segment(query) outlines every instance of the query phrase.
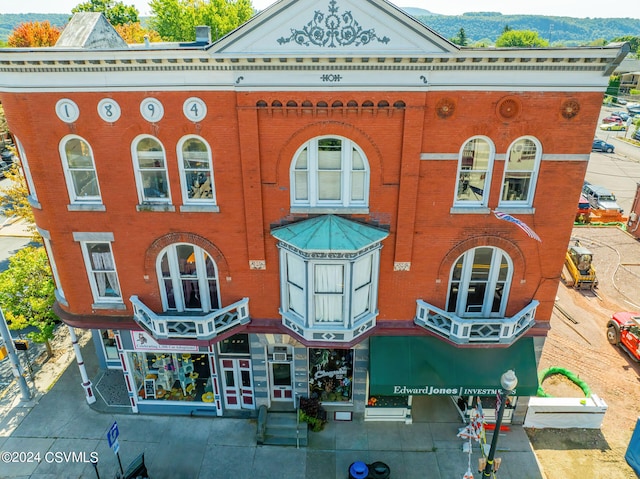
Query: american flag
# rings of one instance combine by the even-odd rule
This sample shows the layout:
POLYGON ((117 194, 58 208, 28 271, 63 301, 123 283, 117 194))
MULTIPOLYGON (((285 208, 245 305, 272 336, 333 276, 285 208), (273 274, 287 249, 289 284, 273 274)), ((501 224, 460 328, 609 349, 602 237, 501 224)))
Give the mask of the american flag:
POLYGON ((499 219, 504 220, 510 222, 514 224, 520 228, 531 238, 541 242, 540 237, 526 224, 520 220, 508 214, 494 210, 493 212, 495 216, 499 219))

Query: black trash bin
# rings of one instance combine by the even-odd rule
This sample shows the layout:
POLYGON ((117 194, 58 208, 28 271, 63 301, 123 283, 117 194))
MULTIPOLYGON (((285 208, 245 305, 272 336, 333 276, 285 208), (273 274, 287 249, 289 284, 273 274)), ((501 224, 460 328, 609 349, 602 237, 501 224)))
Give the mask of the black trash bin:
POLYGON ((348 472, 348 479, 365 479, 368 477, 369 471, 368 467, 366 463, 360 461, 356 461, 350 465, 348 472))
POLYGON ((378 461, 368 465, 369 473, 366 479, 389 479, 390 475, 390 467, 386 464, 382 462, 378 461))

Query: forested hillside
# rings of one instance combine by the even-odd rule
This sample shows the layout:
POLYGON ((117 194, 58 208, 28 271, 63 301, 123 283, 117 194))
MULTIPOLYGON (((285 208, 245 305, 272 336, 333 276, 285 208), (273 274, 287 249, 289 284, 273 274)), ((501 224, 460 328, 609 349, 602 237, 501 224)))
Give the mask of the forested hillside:
POLYGON ((629 35, 636 36, 640 34, 640 20, 628 18, 581 18, 526 15, 505 15, 495 12, 465 13, 460 16, 432 15, 416 17, 422 22, 446 38, 450 38, 458 34, 460 28, 464 28, 469 44, 482 40, 487 40, 492 44, 500 35, 506 26, 515 30, 530 30, 537 31, 541 37, 548 40, 551 45, 557 45, 570 46, 583 45, 598 39, 604 39, 609 40, 620 36, 629 35))
MULTIPOLYGON (((625 35, 640 35, 640 20, 627 18, 585 18, 557 17, 530 15, 505 15, 495 12, 468 13, 458 16, 441 15, 420 9, 406 8, 407 12, 416 15, 419 20, 446 38, 451 38, 458 34, 460 28, 464 28, 469 44, 483 40, 493 44, 506 26, 518 30, 533 30, 538 32, 542 38, 547 39, 553 45, 572 46, 586 44, 598 39, 610 39, 625 35)), ((0 41, 5 41, 9 35, 17 25, 24 22, 48 20, 54 26, 63 27, 68 21, 71 14, 50 14, 28 13, 26 14, 0 14, 0 41)))

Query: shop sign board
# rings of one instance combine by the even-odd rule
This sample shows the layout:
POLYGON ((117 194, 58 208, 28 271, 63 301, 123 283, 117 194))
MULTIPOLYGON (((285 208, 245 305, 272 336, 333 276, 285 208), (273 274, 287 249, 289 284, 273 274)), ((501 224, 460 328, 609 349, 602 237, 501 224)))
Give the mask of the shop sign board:
MULTIPOLYGON (((394 385, 392 395, 448 395, 471 396, 489 396, 499 394, 499 388, 494 388, 468 387, 463 386, 441 387, 427 385, 423 387, 419 387, 402 385, 394 385)), ((516 391, 513 391, 513 395, 516 395, 516 391)))
POLYGON ((131 334, 134 350, 161 351, 198 351, 198 346, 192 345, 170 345, 160 344, 147 333, 140 331, 131 331, 131 334))

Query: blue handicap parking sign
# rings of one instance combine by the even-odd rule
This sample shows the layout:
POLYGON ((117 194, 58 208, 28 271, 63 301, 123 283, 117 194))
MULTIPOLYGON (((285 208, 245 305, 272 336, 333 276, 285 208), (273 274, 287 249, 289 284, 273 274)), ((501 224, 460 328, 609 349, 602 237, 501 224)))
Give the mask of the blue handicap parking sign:
POLYGON ((110 448, 114 447, 112 446, 117 443, 117 439, 119 436, 119 432, 117 424, 118 423, 114 421, 113 425, 111 427, 107 433, 107 437, 109 446, 110 448))

